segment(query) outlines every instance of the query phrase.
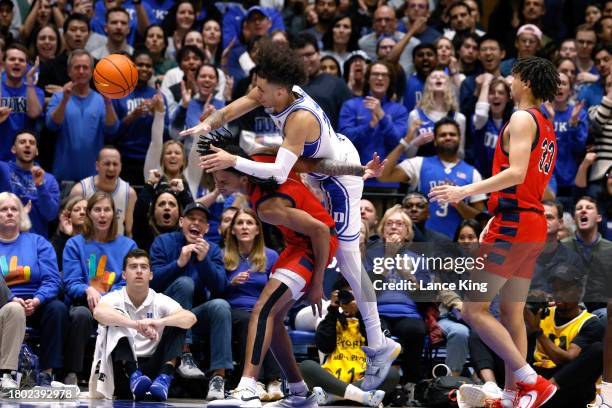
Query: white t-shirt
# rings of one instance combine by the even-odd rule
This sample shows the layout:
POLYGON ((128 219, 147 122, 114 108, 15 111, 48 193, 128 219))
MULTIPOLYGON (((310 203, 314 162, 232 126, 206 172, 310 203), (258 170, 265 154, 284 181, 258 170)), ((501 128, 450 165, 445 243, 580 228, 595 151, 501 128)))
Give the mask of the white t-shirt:
MULTIPOLYGON (((128 295, 125 286, 120 290, 114 291, 107 294, 101 298, 100 303, 108 304, 115 308, 128 314, 129 318, 133 320, 152 319, 158 319, 166 317, 182 309, 180 305, 173 299, 161 293, 157 293, 151 288, 145 300, 137 309, 133 304, 128 295)), ((156 349, 162 335, 162 331, 160 331, 157 341, 153 341, 145 337, 138 332, 134 338, 135 351, 137 357, 147 357, 152 355, 156 349)))
MULTIPOLYGON (((418 156, 404 160, 398 164, 399 168, 406 173, 409 178, 410 188, 412 192, 418 189, 420 175, 424 157, 418 156)), ((479 194, 468 197, 468 201, 471 203, 482 201, 487 199, 487 194, 479 194)), ((483 178, 476 168, 474 168, 472 178, 472 183, 480 182, 483 178)), ((439 160, 446 168, 453 168, 458 163, 452 163, 439 160)))

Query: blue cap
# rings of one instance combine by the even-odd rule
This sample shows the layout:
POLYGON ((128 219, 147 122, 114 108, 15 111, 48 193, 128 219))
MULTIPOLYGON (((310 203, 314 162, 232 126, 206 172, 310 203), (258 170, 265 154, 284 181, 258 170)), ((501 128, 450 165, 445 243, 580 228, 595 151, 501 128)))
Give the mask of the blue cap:
POLYGON ((189 204, 184 208, 183 215, 185 216, 189 213, 196 210, 199 210, 205 213, 207 220, 210 220, 211 216, 211 214, 209 210, 202 204, 198 202, 194 202, 189 204))
POLYGON ((258 13, 262 15, 266 18, 269 18, 263 7, 259 6, 251 6, 247 11, 245 16, 245 20, 249 19, 253 14, 258 13))

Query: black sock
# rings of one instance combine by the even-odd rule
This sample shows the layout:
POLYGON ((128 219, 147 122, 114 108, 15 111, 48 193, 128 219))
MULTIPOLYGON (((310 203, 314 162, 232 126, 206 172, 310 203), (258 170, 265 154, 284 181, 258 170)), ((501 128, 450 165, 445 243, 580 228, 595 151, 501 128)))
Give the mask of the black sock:
POLYGON ((175 368, 172 364, 166 363, 161 367, 161 368, 159 372, 161 374, 165 374, 171 376, 175 375, 174 374, 175 368))
POLYGON ((128 376, 130 376, 139 369, 136 362, 134 361, 126 361, 125 364, 125 366, 128 376))

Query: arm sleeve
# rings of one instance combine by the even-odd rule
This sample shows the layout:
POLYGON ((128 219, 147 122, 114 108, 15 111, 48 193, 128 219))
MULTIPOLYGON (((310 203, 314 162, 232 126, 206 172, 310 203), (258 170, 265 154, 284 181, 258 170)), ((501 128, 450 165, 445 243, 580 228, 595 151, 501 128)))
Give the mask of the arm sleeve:
POLYGON ((144 179, 147 180, 149 176, 149 171, 151 170, 160 168, 160 159, 162 151, 163 142, 164 122, 165 114, 162 112, 155 112, 152 127, 151 136, 151 140, 146 154, 143 172, 144 172, 144 179))
POLYGON ((74 238, 70 238, 66 244, 63 254, 63 265, 64 285, 65 291, 71 298, 75 299, 84 296, 85 292, 89 284, 84 277, 86 275, 81 269, 81 261, 78 246, 74 238))
POLYGON ((34 296, 40 299, 41 304, 44 304, 56 297, 59 291, 60 285, 60 276, 55 253, 51 244, 42 237, 37 236, 38 262, 38 267, 41 273, 42 281, 34 296))
POLYGON ((249 160, 241 157, 237 157, 235 168, 243 173, 260 178, 275 178, 277 182, 281 184, 285 182, 289 173, 298 159, 298 156, 282 146, 278 151, 275 162, 273 163, 262 163, 249 160))
POLYGON ((45 180, 44 184, 37 188, 38 192, 38 199, 35 204, 39 209, 45 221, 51 221, 57 218, 59 210, 60 193, 58 184, 54 177, 49 174, 44 175, 45 180))
POLYGON ((489 111, 490 105, 486 102, 477 102, 475 107, 475 111, 472 120, 473 125, 475 130, 479 130, 483 128, 486 124, 489 118, 489 111))

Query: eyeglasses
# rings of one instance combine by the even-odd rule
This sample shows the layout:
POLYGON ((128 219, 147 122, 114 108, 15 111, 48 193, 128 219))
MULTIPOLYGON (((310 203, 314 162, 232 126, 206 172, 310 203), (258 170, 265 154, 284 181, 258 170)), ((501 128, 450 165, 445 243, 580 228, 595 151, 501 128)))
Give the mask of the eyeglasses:
POLYGON ((399 220, 387 220, 384 225, 387 227, 389 227, 396 226, 401 227, 405 226, 405 223, 403 221, 399 220))
POLYGON ((419 9, 423 10, 427 8, 428 5, 426 4, 415 4, 413 3, 408 5, 408 8, 413 9, 419 9))
POLYGON ((388 78, 391 76, 387 73, 377 72, 371 72, 370 76, 375 78, 377 77, 384 78, 388 78))

